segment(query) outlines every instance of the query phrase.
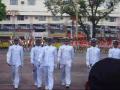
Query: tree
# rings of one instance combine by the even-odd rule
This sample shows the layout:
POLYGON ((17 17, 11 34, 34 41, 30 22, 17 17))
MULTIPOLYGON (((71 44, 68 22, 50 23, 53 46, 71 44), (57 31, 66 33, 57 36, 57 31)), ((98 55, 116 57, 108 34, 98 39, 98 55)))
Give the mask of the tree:
POLYGON ((2 2, 2 0, 0 0, 0 21, 1 21, 6 18, 6 7, 2 2))
POLYGON ((54 16, 55 15, 58 13, 62 14, 61 15, 61 16, 65 13, 69 14, 72 17, 76 17, 76 11, 78 14, 78 24, 81 26, 88 38, 90 38, 89 32, 86 28, 86 24, 85 19, 89 20, 91 22, 92 30, 92 38, 95 38, 96 36, 97 29, 96 29, 98 22, 102 19, 106 17, 113 11, 114 11, 114 10, 120 1, 120 0, 46 0, 45 4, 49 11, 50 10, 54 16))

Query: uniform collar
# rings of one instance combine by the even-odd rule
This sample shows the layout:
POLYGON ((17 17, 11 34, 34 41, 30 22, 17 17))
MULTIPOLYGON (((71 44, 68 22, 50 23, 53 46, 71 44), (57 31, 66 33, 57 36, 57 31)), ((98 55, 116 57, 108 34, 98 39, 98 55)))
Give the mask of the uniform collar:
POLYGON ((16 45, 15 43, 14 46, 19 46, 19 44, 16 45))
POLYGON ((34 46, 37 47, 42 47, 40 46, 34 46))
POLYGON ((118 49, 118 46, 117 48, 113 47, 114 49, 118 49))
POLYGON ((69 44, 65 45, 67 44, 64 44, 65 46, 69 46, 69 44))
POLYGON ((54 46, 52 45, 46 45, 49 46, 54 46))
POLYGON ((96 45, 95 47, 91 46, 92 48, 96 48, 96 45))

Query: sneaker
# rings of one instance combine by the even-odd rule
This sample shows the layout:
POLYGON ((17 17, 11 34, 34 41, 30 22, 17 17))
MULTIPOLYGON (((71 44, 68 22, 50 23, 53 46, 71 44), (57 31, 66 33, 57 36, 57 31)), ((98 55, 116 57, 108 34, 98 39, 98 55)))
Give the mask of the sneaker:
POLYGON ((42 87, 39 87, 36 89, 41 90, 42 90, 42 87))
POLYGON ((14 90, 18 90, 18 88, 14 88, 14 90))
POLYGON ((66 88, 69 89, 70 87, 70 85, 66 85, 66 88))

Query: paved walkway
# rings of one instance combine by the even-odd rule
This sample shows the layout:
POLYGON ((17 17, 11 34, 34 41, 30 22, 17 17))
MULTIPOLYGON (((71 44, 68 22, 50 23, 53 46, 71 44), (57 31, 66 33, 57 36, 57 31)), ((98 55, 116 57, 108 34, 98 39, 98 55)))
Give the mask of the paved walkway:
MULTIPOLYGON (((69 90, 84 90, 84 86, 86 81, 87 81, 88 74, 87 69, 85 65, 85 54, 77 54, 76 53, 75 58, 72 69, 72 84, 69 90)), ((13 90, 13 86, 11 85, 10 74, 9 66, 6 63, 6 50, 0 50, 0 90, 13 90)), ((33 85, 34 83, 32 75, 32 67, 30 63, 30 58, 28 53, 25 53, 24 67, 23 68, 22 75, 22 79, 21 83, 20 88, 19 90, 37 90, 35 86, 33 85)), ((60 85, 60 71, 61 70, 57 69, 55 71, 55 81, 54 90, 65 90, 65 88, 60 85)), ((102 55, 102 57, 105 57, 105 55, 102 55)))

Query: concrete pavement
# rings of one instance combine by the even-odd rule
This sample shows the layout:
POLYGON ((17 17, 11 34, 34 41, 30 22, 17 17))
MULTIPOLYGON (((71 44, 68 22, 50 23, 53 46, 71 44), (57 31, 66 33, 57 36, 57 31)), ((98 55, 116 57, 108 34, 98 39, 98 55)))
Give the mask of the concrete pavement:
MULTIPOLYGON (((73 63, 72 72, 72 84, 69 90, 84 90, 84 86, 86 81, 87 81, 88 75, 87 69, 85 63, 85 54, 83 53, 79 54, 81 53, 77 53, 75 56, 75 59, 73 63)), ((0 90, 13 90, 13 86, 11 85, 10 74, 10 69, 8 65, 6 63, 6 50, 0 50, 0 90)), ((34 83, 32 73, 32 67, 30 63, 30 59, 28 51, 26 54, 25 52, 24 66, 22 70, 22 79, 21 84, 19 90, 37 90, 35 86, 34 87, 34 83)), ((64 87, 60 85, 60 71, 61 70, 57 69, 55 71, 55 77, 54 77, 55 79, 54 90, 65 90, 65 88, 64 87)), ((106 55, 102 55, 102 58, 106 57, 106 55)), ((41 89, 44 90, 44 89, 45 88, 41 89)))

